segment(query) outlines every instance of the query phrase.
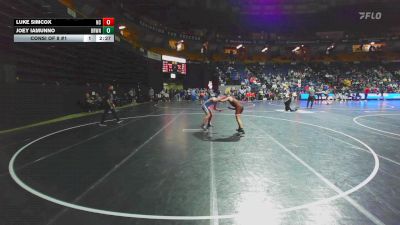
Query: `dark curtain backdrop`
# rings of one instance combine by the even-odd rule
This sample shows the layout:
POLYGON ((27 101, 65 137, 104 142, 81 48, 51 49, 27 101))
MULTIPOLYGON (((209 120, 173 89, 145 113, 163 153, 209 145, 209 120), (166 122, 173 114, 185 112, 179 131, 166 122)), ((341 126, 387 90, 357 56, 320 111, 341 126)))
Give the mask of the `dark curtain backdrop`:
POLYGON ((82 110, 78 103, 83 99, 86 88, 82 86, 63 86, 49 85, 43 86, 40 84, 0 84, 0 95, 2 100, 0 102, 0 130, 21 126, 57 117, 74 113, 81 112, 82 110))
POLYGON ((163 87, 164 78, 165 74, 162 73, 162 62, 160 61, 155 60, 151 59, 146 59, 147 77, 148 85, 154 89, 156 93, 161 91, 163 87))
POLYGON ((183 84, 184 88, 206 88, 207 86, 209 81, 212 81, 212 78, 213 72, 209 65, 210 64, 196 63, 192 63, 187 65, 187 74, 183 81, 183 84))
MULTIPOLYGON (((12 81, 4 82, 4 79, 0 84, 0 95, 2 99, 0 102, 0 130, 17 127, 74 113, 82 112, 82 107, 78 104, 84 100, 84 95, 87 91, 93 89, 83 85, 73 84, 67 85, 62 83, 58 86, 54 81, 46 84, 34 83, 23 83, 12 81)), ((138 61, 132 61, 133 64, 137 63, 139 65, 132 66, 137 69, 141 67, 140 72, 134 74, 135 78, 132 83, 119 83, 119 91, 126 91, 133 87, 137 87, 134 82, 138 82, 142 91, 143 96, 140 101, 147 100, 148 87, 152 87, 158 93, 163 87, 163 82, 170 81, 168 74, 162 73, 162 62, 157 60, 145 59, 138 61)), ((184 88, 203 88, 207 87, 208 81, 212 80, 212 68, 207 64, 193 64, 188 64, 188 69, 187 74, 179 81, 183 83, 184 88)), ((105 89, 104 87, 95 91, 101 91, 105 89)), ((12 73, 15 77, 15 68, 12 73)))

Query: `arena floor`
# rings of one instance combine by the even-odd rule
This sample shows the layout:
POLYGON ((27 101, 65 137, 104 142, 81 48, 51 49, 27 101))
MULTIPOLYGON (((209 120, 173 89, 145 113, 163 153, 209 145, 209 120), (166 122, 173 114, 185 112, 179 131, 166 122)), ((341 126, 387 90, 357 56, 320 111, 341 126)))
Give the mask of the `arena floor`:
POLYGON ((306 110, 303 101, 298 112, 292 113, 284 112, 282 103, 276 102, 245 103, 243 119, 246 133, 244 137, 237 137, 235 130, 237 126, 232 111, 221 105, 223 113, 216 113, 213 121, 214 127, 208 133, 199 129, 203 114, 198 103, 163 103, 156 106, 149 103, 118 112, 125 120, 121 125, 109 121, 107 127, 97 126, 99 115, 77 119, 1 135, 0 168, 0 224, 10 225, 19 224, 39 225, 46 224, 69 225, 73 224, 114 225, 124 224, 157 225, 183 224, 188 225, 212 224, 229 225, 285 224, 358 225, 379 224, 400 225, 400 101, 370 101, 352 103, 316 104, 312 110, 306 110))

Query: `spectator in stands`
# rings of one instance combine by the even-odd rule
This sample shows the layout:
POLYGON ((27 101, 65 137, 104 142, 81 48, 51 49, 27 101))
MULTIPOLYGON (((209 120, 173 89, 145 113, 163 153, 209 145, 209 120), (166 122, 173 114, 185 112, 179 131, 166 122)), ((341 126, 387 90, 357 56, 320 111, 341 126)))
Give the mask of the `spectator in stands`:
POLYGON ((157 105, 158 103, 158 102, 162 100, 162 96, 161 92, 155 95, 155 99, 154 99, 157 105))
POLYGON ((95 99, 95 104, 97 108, 98 109, 104 108, 103 107, 103 100, 98 92, 97 94, 96 92, 95 99))
POLYGON ((179 97, 178 101, 182 101, 182 98, 184 101, 186 92, 183 88, 179 93, 179 97))
POLYGON ((381 96, 379 97, 384 100, 384 95, 385 89, 383 85, 382 84, 379 88, 381 96))
MULTIPOLYGON (((236 91, 232 89, 231 94, 240 98, 239 92, 243 89, 248 92, 252 92, 259 89, 253 87, 255 86, 266 88, 270 93, 275 95, 278 99, 284 96, 284 89, 288 87, 291 91, 302 92, 307 92, 308 84, 313 85, 319 100, 326 99, 327 95, 333 91, 334 95, 341 100, 346 100, 345 93, 353 97, 353 101, 359 99, 359 93, 363 93, 367 85, 374 84, 379 87, 380 91, 384 89, 386 93, 395 92, 399 92, 399 85, 400 75, 399 64, 386 64, 382 65, 376 64, 360 64, 338 63, 324 64, 318 63, 300 64, 262 65, 256 64, 246 65, 244 71, 241 67, 240 63, 231 63, 228 65, 226 63, 217 66, 217 74, 220 76, 220 80, 231 77, 239 73, 240 80, 242 87, 236 91), (257 80, 257 82, 250 83, 249 80, 257 80), (341 90, 343 86, 347 90, 341 90)), ((234 85, 236 81, 226 79, 226 84, 230 84, 234 85)))
POLYGON ((95 110, 96 107, 94 98, 89 94, 91 93, 86 93, 85 96, 85 100, 84 107, 87 112, 91 112, 95 110))
POLYGON ((361 100, 361 98, 360 94, 362 91, 361 87, 362 86, 358 85, 357 86, 355 89, 356 94, 354 99, 357 101, 361 100))
POLYGON ((197 97, 196 89, 192 89, 191 92, 191 100, 194 101, 198 98, 197 97))
POLYGON ((148 95, 149 95, 149 100, 152 101, 154 100, 154 89, 151 87, 150 87, 148 95))
POLYGON ((135 101, 135 92, 133 88, 131 88, 128 93, 129 98, 129 102, 132 103, 135 101))
POLYGON ((168 90, 167 90, 163 93, 164 95, 164 101, 166 101, 170 102, 170 95, 168 90))
POLYGON ((199 96, 200 104, 203 104, 205 100, 205 91, 204 90, 200 90, 199 96))

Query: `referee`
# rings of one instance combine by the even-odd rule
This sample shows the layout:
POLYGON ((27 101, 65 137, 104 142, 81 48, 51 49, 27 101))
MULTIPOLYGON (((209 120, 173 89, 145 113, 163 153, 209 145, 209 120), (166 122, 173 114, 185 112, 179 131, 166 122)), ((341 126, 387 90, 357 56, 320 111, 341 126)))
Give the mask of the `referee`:
POLYGON ((113 95, 114 87, 111 85, 110 85, 106 94, 103 99, 104 109, 104 111, 101 119, 100 126, 107 126, 104 122, 106 118, 108 113, 111 111, 113 116, 117 121, 117 123, 121 123, 123 121, 121 121, 116 113, 115 108, 116 108, 114 102, 114 93, 113 95))
POLYGON ((315 99, 315 91, 313 87, 311 86, 309 89, 309 96, 307 100, 307 108, 309 108, 309 104, 311 103, 311 107, 310 107, 312 110, 315 99))

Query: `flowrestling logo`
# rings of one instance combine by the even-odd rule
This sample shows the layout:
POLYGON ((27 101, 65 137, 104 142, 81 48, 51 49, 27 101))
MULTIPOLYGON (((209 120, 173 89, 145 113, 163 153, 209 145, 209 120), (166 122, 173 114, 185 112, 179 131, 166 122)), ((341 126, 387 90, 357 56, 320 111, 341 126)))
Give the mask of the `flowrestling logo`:
POLYGON ((382 17, 382 13, 380 12, 359 12, 360 18, 360 20, 380 20, 382 17))

